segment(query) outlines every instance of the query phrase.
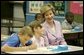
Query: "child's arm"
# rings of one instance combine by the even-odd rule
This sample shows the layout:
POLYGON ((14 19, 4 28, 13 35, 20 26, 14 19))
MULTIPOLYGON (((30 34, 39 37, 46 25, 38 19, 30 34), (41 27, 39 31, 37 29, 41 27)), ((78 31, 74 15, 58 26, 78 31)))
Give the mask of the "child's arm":
POLYGON ((34 44, 33 44, 29 46, 17 47, 11 47, 7 45, 5 45, 1 47, 1 51, 7 52, 18 51, 26 51, 32 49, 36 49, 38 47, 34 44))
POLYGON ((26 46, 29 50, 33 49, 36 49, 37 47, 38 46, 34 43, 30 44, 32 45, 26 46))

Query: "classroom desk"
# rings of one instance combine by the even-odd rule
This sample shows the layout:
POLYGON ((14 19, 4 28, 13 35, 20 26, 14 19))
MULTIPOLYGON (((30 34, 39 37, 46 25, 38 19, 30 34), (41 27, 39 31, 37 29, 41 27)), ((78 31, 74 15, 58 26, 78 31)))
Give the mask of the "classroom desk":
POLYGON ((1 41, 3 42, 4 41, 9 37, 11 37, 9 35, 5 35, 1 34, 1 41))
POLYGON ((62 33, 65 34, 76 33, 80 33, 84 31, 82 30, 78 31, 72 30, 62 30, 62 33))
POLYGON ((67 43, 71 43, 71 45, 74 43, 75 45, 79 45, 80 46, 81 45, 80 42, 81 40, 78 40, 83 38, 83 30, 77 31, 73 29, 72 30, 62 30, 63 33, 64 34, 64 37, 67 43), (75 41, 76 43, 74 43, 75 41), (70 42, 73 42, 73 43, 70 42), (73 41, 72 40, 73 40, 73 41), (74 42, 73 41, 74 41, 74 42))
MULTIPOLYGON (((80 52, 81 51, 80 55, 81 54, 83 54, 83 47, 75 46, 68 45, 68 50, 62 51, 57 52, 59 51, 51 51, 51 49, 48 49, 48 47, 53 48, 57 46, 52 46, 44 47, 40 47, 34 50, 29 50, 25 52, 17 51, 19 52, 6 52, 9 54, 62 54, 66 53, 64 54, 68 53, 72 53, 73 55, 72 51, 73 52, 79 51, 80 52)), ((77 53, 78 53, 79 52, 77 52, 77 53)), ((76 53, 75 52, 75 54, 76 54, 76 53)))

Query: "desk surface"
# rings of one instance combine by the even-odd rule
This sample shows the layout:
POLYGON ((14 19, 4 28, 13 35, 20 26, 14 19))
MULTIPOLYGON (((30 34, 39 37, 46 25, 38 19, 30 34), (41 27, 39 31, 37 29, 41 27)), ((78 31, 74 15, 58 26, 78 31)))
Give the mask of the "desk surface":
POLYGON ((65 34, 70 33, 79 33, 84 31, 82 30, 78 31, 72 30, 63 30, 61 31, 65 34))
POLYGON ((5 35, 1 34, 1 41, 5 41, 8 37, 11 37, 9 35, 5 35))
MULTIPOLYGON (((25 52, 9 52, 7 53, 14 54, 55 54, 67 52, 79 51, 83 50, 83 47, 74 46, 68 45, 68 50, 56 52, 57 51, 51 51, 51 49, 49 49, 46 47, 41 47, 34 50, 29 50, 25 52)), ((54 48, 56 46, 51 46, 49 47, 54 48)))

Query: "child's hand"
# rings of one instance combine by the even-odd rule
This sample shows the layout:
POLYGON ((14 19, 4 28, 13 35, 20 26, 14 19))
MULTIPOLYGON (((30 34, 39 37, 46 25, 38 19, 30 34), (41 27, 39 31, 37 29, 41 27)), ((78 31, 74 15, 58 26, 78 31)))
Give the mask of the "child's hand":
POLYGON ((29 46, 27 46, 27 49, 32 50, 32 49, 36 49, 38 47, 33 43, 29 46))
POLYGON ((26 46, 28 46, 32 44, 32 41, 30 40, 26 42, 25 45, 26 46))

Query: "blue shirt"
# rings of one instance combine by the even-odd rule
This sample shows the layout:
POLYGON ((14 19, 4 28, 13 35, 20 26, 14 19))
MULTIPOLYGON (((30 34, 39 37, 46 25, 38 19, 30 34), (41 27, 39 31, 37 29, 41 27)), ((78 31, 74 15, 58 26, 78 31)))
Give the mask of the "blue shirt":
MULTIPOLYGON (((13 47, 17 47, 21 46, 21 43, 19 37, 17 33, 13 33, 5 42, 4 44, 8 44, 6 45, 13 47)), ((32 44, 28 43, 26 43, 30 45, 32 44)), ((29 41, 30 43, 30 40, 29 41)))

